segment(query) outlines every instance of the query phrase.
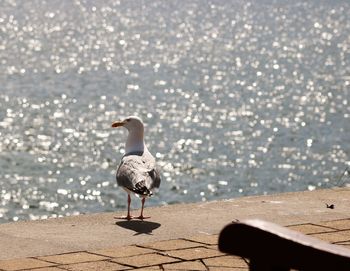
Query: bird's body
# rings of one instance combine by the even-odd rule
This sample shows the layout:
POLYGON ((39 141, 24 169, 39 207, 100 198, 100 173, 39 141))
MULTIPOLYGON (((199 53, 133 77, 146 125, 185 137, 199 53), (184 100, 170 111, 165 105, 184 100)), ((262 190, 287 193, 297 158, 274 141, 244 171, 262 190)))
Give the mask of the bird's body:
POLYGON ((142 198, 142 207, 140 216, 136 218, 144 219, 143 212, 144 203, 146 198, 152 196, 152 190, 160 187, 160 174, 156 167, 155 159, 148 150, 144 142, 144 127, 140 118, 131 116, 125 119, 126 120, 116 122, 112 124, 112 127, 119 127, 121 126, 127 128, 129 132, 126 143, 125 154, 122 158, 119 167, 118 166, 116 177, 118 185, 124 189, 128 194, 128 212, 126 217, 121 217, 129 220, 133 218, 130 213, 130 205, 131 199, 130 194, 133 193, 142 198))
POLYGON ((132 192, 139 196, 143 197, 147 197, 152 195, 152 189, 159 187, 160 183, 160 179, 159 174, 155 166, 155 159, 146 148, 143 152, 134 152, 124 155, 118 168, 116 177, 118 185, 124 188, 128 192, 132 192))

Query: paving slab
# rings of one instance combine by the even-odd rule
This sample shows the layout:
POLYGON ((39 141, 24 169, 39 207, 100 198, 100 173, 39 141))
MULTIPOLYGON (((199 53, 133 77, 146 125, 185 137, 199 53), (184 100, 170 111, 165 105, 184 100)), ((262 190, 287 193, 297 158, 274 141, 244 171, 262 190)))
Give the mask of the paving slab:
POLYGON ((180 239, 176 239, 174 240, 169 240, 161 241, 150 243, 143 245, 145 247, 162 251, 172 250, 176 250, 180 249, 196 247, 200 246, 200 244, 195 242, 180 239))
POLYGON ((350 249, 350 241, 345 241, 347 242, 342 242, 337 243, 335 244, 340 245, 346 247, 350 249))
POLYGON ((53 266, 53 265, 54 264, 43 261, 36 259, 28 258, 24 258, 26 259, 20 259, 4 260, 0 261, 0 270, 11 271, 27 269, 34 268, 53 266))
POLYGON ((222 267, 241 268, 248 268, 248 266, 245 260, 240 257, 232 256, 220 256, 222 257, 218 257, 206 259, 203 260, 206 266, 211 267, 222 267))
POLYGON ((163 271, 160 267, 156 266, 152 266, 154 267, 151 267, 139 268, 133 270, 142 271, 163 271))
POLYGON ((129 270, 132 268, 125 266, 112 262, 108 261, 97 261, 93 262, 88 262, 59 266, 65 270, 74 271, 82 271, 93 270, 114 271, 125 270, 129 270))
POLYGON ((324 222, 318 223, 318 224, 323 226, 328 227, 339 230, 350 230, 350 219, 342 219, 340 220, 336 220, 324 222))
POLYGON ((99 261, 109 259, 106 257, 89 253, 85 252, 74 252, 72 253, 62 254, 58 255, 54 255, 38 257, 36 258, 43 261, 54 263, 57 264, 67 264, 80 263, 92 261, 99 261))
POLYGON ((135 267, 148 267, 153 265, 157 265, 169 263, 174 262, 179 262, 179 260, 175 258, 155 253, 151 253, 153 254, 140 255, 122 258, 118 258, 113 260, 113 261, 121 264, 124 265, 135 267))
POLYGON ((293 230, 306 234, 313 234, 320 233, 333 232, 337 230, 331 228, 318 225, 310 224, 299 224, 301 225, 296 225, 288 226, 289 229, 293 230))
POLYGON ((27 269, 25 270, 40 271, 62 271, 67 269, 63 269, 58 267, 47 267, 45 268, 39 268, 31 269, 27 269))
POLYGON ((246 268, 237 268, 233 267, 235 268, 229 267, 209 267, 209 269, 207 270, 212 271, 248 271, 248 267, 246 268))
POLYGON ((213 257, 218 256, 223 254, 220 251, 206 248, 207 247, 198 247, 196 248, 191 248, 179 250, 167 251, 167 255, 168 255, 175 258, 179 258, 183 260, 195 260, 205 258, 213 257))
POLYGON ((207 270, 206 266, 200 261, 198 260, 196 261, 190 261, 182 262, 178 263, 168 264, 163 265, 163 270, 166 271, 172 271, 176 270, 179 271, 184 270, 201 271, 205 271, 207 270))
POLYGON ((126 246, 122 248, 124 249, 120 249, 120 247, 101 250, 91 251, 91 253, 98 254, 104 256, 115 258, 124 257, 128 257, 138 255, 147 254, 156 252, 156 251, 151 249, 134 246, 126 246))
MULTIPOLYGON (((83 215, 38 221, 24 221, 4 224, 0 224, 0 260, 7 259, 43 256, 80 251, 91 251, 102 250, 124 246, 137 245, 171 239, 183 239, 204 234, 205 235, 218 234, 223 227, 233 221, 253 218, 265 220, 282 225, 313 224, 324 221, 348 219, 350 211, 350 188, 331 189, 260 196, 238 198, 219 201, 172 205, 159 207, 147 208, 147 213, 152 218, 144 221, 137 220, 127 221, 115 220, 113 216, 125 214, 123 213, 106 213, 83 215), (325 203, 334 204, 334 209, 326 208, 325 203)), ((346 220, 336 225, 332 225, 336 228, 349 228, 346 220)), ((316 224, 320 226, 331 227, 333 226, 316 224)), ((201 240, 205 243, 210 241, 201 240)))
POLYGON ((344 231, 340 231, 328 233, 313 234, 312 236, 328 242, 331 243, 337 243, 350 241, 350 230, 346 230, 344 231))
POLYGON ((218 240, 219 236, 218 234, 202 234, 194 236, 187 238, 187 240, 188 240, 203 244, 212 245, 216 245, 218 244, 218 240))
MULTIPOLYGON (((202 242, 197 242, 180 239, 173 239, 165 241, 147 243, 142 245, 144 247, 132 246, 128 246, 99 251, 99 255, 93 252, 73 252, 64 254, 39 257, 41 259, 30 258, 0 261, 6 269, 18 271, 21 270, 42 271, 53 271, 68 270, 73 271, 106 270, 132 270, 157 271, 192 270, 196 271, 213 270, 236 270, 240 271, 244 270, 248 270, 248 264, 246 260, 237 256, 227 255, 219 251, 217 245, 212 245, 218 237, 217 233, 211 236, 202 234, 187 238, 190 240, 196 240, 202 242), (38 264, 35 260, 44 261, 51 261, 43 263, 53 265, 48 267, 36 268, 38 264), (193 242, 200 246, 192 247, 193 242), (71 262, 72 263, 62 265, 63 262, 71 262), (121 254, 118 251, 126 251, 121 254)), ((333 230, 330 232, 323 232, 319 233, 319 227, 324 228, 321 226, 305 223, 297 225, 287 225, 287 227, 294 228, 294 230, 307 231, 309 235, 327 235, 327 238, 332 238, 338 240, 337 244, 346 247, 350 245, 350 241, 343 241, 344 238, 350 237, 349 230, 333 230), (339 236, 342 237, 340 242, 339 236)), ((324 223, 331 224, 332 221, 328 221, 324 223)))

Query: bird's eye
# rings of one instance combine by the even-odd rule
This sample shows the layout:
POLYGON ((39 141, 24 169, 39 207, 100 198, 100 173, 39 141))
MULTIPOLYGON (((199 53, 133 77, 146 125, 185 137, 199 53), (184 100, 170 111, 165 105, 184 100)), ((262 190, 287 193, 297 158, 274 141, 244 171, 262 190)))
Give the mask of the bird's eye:
POLYGON ((125 120, 127 121, 128 122, 132 119, 129 118, 125 120))

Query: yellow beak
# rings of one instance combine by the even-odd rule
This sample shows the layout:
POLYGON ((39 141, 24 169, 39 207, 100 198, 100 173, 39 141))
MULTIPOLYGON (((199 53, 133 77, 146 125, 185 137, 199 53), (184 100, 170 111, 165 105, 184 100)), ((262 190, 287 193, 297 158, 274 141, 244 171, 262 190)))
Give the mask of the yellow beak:
POLYGON ((114 128, 123 126, 125 123, 124 121, 117 121, 113 123, 112 123, 111 127, 115 127, 114 128))

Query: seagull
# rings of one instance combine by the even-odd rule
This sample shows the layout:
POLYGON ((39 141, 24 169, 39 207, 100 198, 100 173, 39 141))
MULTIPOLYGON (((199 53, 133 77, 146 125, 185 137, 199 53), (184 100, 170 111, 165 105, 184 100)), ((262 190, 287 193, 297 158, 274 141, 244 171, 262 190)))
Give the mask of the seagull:
POLYGON ((161 180, 159 171, 156 167, 155 159, 146 147, 144 140, 144 125, 141 119, 136 116, 131 116, 121 121, 117 121, 112 124, 112 127, 125 127, 128 131, 128 135, 125 147, 125 152, 118 167, 116 175, 117 184, 127 192, 128 196, 127 200, 128 204, 127 216, 115 217, 118 219, 125 219, 130 220, 134 218, 143 220, 151 217, 145 217, 143 214, 145 199, 153 195, 152 189, 159 188, 161 180), (134 217, 130 214, 131 193, 132 193, 141 198, 142 206, 140 216, 134 217))

